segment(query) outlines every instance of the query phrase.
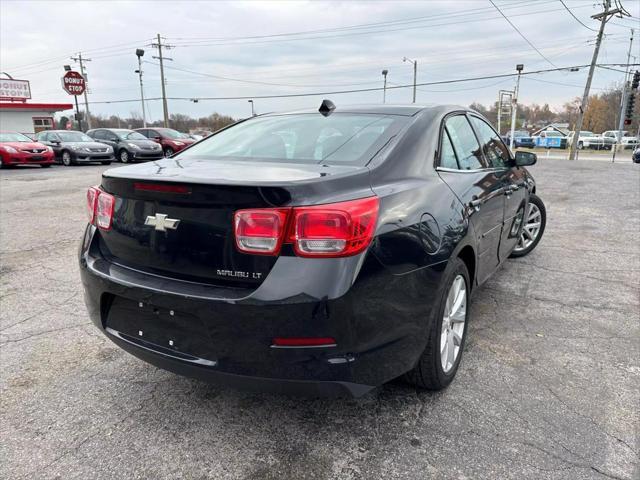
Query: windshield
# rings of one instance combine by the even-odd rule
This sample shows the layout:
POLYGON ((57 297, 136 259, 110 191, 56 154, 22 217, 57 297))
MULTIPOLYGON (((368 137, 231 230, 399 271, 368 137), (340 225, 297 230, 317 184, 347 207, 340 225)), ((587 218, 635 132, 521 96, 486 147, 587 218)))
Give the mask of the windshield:
POLYGON ((148 140, 147 138, 138 132, 129 130, 114 130, 114 131, 120 139, 125 140, 148 140))
POLYGON ((528 137, 529 135, 530 134, 526 131, 515 131, 514 133, 514 137, 528 137))
POLYGON ((68 132, 64 131, 58 131, 57 133, 60 138, 62 142, 94 142, 94 139, 81 132, 77 132, 71 131, 68 132))
POLYGON ((172 129, 161 129, 163 130, 159 130, 159 131, 162 135, 171 139, 184 139, 191 138, 187 135, 172 129))
POLYGON ((581 131, 579 136, 588 137, 594 136, 594 133, 589 131, 581 131))
POLYGON ((0 135, 0 142, 33 142, 30 138, 20 133, 15 132, 2 132, 0 135))
POLYGON ((257 117, 222 131, 203 140, 179 155, 183 157, 199 157, 224 158, 225 160, 244 159, 267 161, 276 159, 294 163, 366 164, 374 152, 369 155, 364 155, 374 146, 380 148, 397 132, 399 127, 410 120, 406 117, 371 114, 334 114, 327 117, 316 114, 303 114, 257 117))

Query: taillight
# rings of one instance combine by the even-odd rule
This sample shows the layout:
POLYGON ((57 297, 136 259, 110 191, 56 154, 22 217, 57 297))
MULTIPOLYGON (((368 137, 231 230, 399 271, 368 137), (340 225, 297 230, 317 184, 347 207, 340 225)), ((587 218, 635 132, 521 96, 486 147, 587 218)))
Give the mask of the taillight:
POLYGON ((87 192, 87 210, 89 221, 92 225, 94 223, 95 215, 96 200, 99 194, 99 189, 96 187, 90 187, 87 192))
POLYGON ((254 209, 252 210, 241 210, 236 212, 234 216, 235 235, 237 248, 242 252, 267 255, 277 255, 280 249, 284 235, 286 224, 288 209, 254 209))
POLYGON ((341 257, 355 255, 365 250, 372 240, 377 219, 379 204, 378 196, 350 201, 307 207, 297 207, 273 209, 269 208, 237 211, 234 216, 234 225, 237 249, 246 253, 270 255, 278 255, 282 244, 286 242, 292 244, 296 255, 304 257, 341 257))
POLYGON ((366 249, 372 240, 377 219, 379 203, 378 196, 368 198, 332 204, 307 207, 294 207, 290 238, 297 255, 305 257, 339 257, 355 255, 366 249))
POLYGON ((115 197, 101 190, 97 187, 90 187, 87 192, 87 205, 89 218, 89 222, 96 225, 99 229, 108 230, 111 228, 115 204, 115 197))

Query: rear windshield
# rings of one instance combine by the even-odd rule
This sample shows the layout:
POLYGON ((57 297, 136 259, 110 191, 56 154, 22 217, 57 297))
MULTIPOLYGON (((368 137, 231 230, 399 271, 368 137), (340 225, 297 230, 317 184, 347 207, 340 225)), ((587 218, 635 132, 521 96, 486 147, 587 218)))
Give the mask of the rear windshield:
POLYGON ((207 138, 178 155, 182 157, 193 157, 232 160, 271 161, 282 161, 297 163, 348 164, 365 165, 375 152, 382 146, 405 124, 410 121, 408 117, 374 114, 341 114, 335 113, 326 117, 319 114, 295 114, 260 117, 254 118, 229 128, 207 138))

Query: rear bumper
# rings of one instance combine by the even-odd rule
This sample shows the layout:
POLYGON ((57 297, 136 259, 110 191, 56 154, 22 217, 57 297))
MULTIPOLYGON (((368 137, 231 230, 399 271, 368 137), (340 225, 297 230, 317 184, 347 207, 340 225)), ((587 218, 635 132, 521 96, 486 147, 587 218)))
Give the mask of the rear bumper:
POLYGON ((267 279, 255 290, 233 289, 192 283, 152 276, 111 263, 101 257, 93 242, 95 227, 88 226, 80 253, 80 269, 86 304, 93 322, 108 338, 133 355, 158 367, 186 376, 245 389, 298 394, 328 396, 345 395, 358 396, 410 370, 424 350, 440 279, 440 268, 427 268, 405 275, 392 275, 371 256, 322 260, 281 257, 267 279), (273 348, 274 337, 333 337, 337 344, 332 347, 300 348, 273 348), (187 334, 182 326, 195 329, 187 334), (156 325, 169 325, 165 331, 156 325))

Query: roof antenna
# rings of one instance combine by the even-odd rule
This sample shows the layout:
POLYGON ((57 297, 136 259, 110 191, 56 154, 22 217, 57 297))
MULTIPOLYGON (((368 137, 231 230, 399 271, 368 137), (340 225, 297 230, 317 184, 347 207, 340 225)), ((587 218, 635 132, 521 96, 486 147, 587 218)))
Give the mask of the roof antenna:
POLYGON ((319 109, 319 111, 322 115, 326 117, 330 115, 335 109, 336 108, 335 104, 331 101, 327 99, 324 99, 319 109))

